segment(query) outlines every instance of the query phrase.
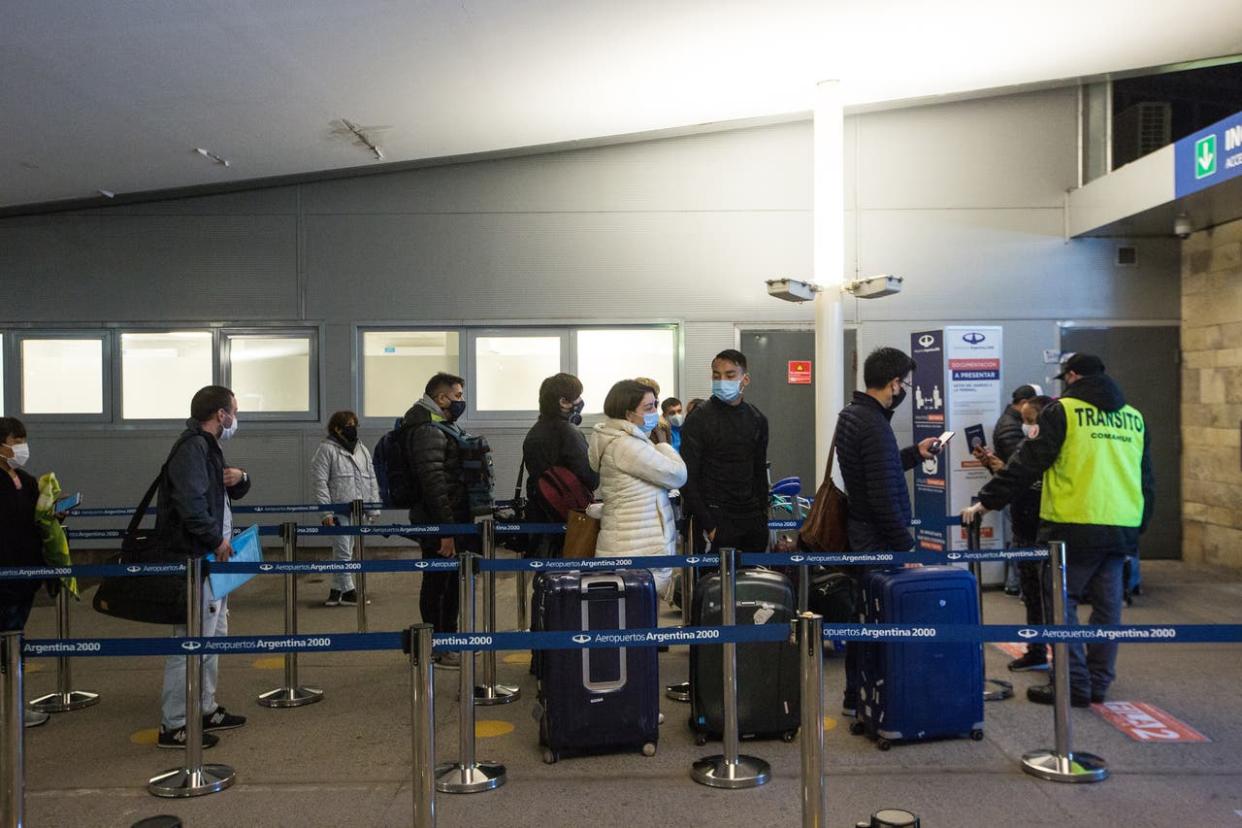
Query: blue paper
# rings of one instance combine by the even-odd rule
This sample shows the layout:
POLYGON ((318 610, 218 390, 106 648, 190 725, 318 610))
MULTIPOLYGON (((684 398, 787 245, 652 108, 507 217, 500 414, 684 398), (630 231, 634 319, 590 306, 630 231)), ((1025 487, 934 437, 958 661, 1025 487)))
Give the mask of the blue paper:
MULTIPOLYGON (((257 525, 253 525, 232 539, 233 555, 229 562, 246 562, 259 563, 263 560, 257 525)), ((256 573, 211 573, 209 577, 215 600, 221 599, 254 577, 256 573)), ((207 560, 214 560, 214 553, 207 556, 207 560)))

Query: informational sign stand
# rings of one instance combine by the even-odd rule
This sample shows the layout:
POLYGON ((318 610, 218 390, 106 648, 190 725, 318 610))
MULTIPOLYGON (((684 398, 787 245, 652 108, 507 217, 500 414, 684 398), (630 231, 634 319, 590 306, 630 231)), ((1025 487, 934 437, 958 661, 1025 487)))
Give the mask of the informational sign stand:
MULTIPOLYGON (((916 548, 922 551, 949 552, 966 550, 968 541, 961 526, 946 526, 946 520, 970 506, 977 493, 991 475, 973 456, 967 429, 981 425, 988 441, 1002 410, 1002 331, 1001 327, 957 326, 911 333, 911 354, 917 363, 912 392, 913 429, 915 442, 950 431, 956 434, 942 453, 915 468, 916 548)), ((984 517, 981 534, 981 549, 1003 549, 1003 515, 991 512, 984 517)), ((987 564, 983 575, 986 583, 997 582, 999 564, 987 564)))

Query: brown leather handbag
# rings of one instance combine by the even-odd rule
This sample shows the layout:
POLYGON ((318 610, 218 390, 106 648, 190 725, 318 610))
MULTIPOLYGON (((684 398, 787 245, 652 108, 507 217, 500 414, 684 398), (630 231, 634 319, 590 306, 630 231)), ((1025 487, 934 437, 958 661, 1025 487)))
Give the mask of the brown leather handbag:
POLYGON ((818 489, 810 511, 803 523, 799 537, 800 545, 804 550, 814 552, 850 552, 848 535, 848 499, 846 494, 834 484, 832 474, 835 457, 835 441, 834 437, 823 482, 818 489))

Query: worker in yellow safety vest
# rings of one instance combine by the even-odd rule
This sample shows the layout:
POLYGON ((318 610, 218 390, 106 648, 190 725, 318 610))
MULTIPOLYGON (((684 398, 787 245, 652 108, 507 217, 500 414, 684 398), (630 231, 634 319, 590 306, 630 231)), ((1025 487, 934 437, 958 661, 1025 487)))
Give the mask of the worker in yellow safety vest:
MULTIPOLYGON (((1139 535, 1145 530, 1154 506, 1154 482, 1150 458, 1150 442, 1142 414, 1130 405, 1098 356, 1079 353, 1064 361, 1059 379, 1067 385, 1062 398, 1042 409, 1035 427, 1006 465, 979 491, 978 502, 962 513, 963 524, 971 523, 988 511, 1001 509, 1042 476, 1039 542, 1058 540, 1066 543, 1067 611, 1070 623, 1077 623, 1077 607, 1082 601, 1091 604, 1090 625, 1120 624, 1125 555, 1137 553, 1139 535)), ((1104 701, 1115 676, 1116 642, 1070 645, 1071 704, 1077 708, 1104 701)), ((1053 704, 1053 682, 1028 688, 1027 699, 1041 704, 1053 704)), ((1045 592, 1051 592, 1050 579, 1045 575, 1045 592)))

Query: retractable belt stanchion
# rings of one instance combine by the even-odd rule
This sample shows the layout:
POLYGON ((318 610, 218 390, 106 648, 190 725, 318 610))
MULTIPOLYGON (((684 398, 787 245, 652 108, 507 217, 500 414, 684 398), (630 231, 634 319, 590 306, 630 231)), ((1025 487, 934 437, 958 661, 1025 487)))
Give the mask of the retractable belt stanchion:
MULTIPOLYGON (((478 762, 475 755, 474 669, 474 650, 460 652, 459 711, 459 762, 445 763, 436 767, 436 790, 445 793, 475 793, 494 789, 505 783, 506 773, 504 765, 490 761, 478 762)), ((460 580, 459 589, 460 635, 468 639, 474 633, 474 579, 478 557, 475 553, 463 550, 460 554, 460 580)))
MULTIPOLYGON (((692 623, 692 609, 696 569, 691 566, 685 566, 680 569, 681 589, 681 610, 683 627, 689 627, 692 623)), ((686 703, 690 702, 691 698, 690 681, 667 685, 666 690, 666 697, 671 700, 686 703)), ((691 555, 693 551, 693 541, 694 535, 693 518, 689 518, 686 523, 686 533, 681 542, 683 555, 691 555)))
MULTIPOLYGON (((360 570, 355 573, 355 587, 357 602, 357 617, 358 633, 368 632, 366 575, 365 571, 360 570)), ((351 517, 353 526, 361 527, 365 518, 364 501, 356 498, 351 504, 351 517)), ((364 535, 360 533, 354 537, 354 561, 361 564, 365 558, 365 546, 364 535)))
MULTIPOLYGON (((72 711, 91 706, 99 702, 99 694, 92 692, 72 689, 72 678, 70 658, 66 656, 57 656, 57 665, 56 692, 39 697, 31 702, 31 707, 43 713, 55 713, 72 711)), ((57 637, 62 640, 70 638, 70 592, 63 583, 57 597, 57 637)))
MULTIPOLYGON (((1023 771, 1049 781, 1082 783, 1103 781, 1109 775, 1107 763, 1096 755, 1072 751, 1069 644, 1064 642, 1053 643, 1053 679, 1054 683, 1055 749, 1029 752, 1023 756, 1023 771)), ((1067 618, 1066 547, 1063 541, 1051 541, 1049 545, 1054 619, 1057 625, 1064 625, 1077 620, 1067 618)))
MULTIPOLYGON (((298 653, 290 651, 284 654, 284 684, 280 687, 263 693, 257 698, 260 705, 271 708, 293 708, 317 702, 323 699, 323 691, 319 688, 300 686, 298 674, 298 653)), ((285 577, 285 635, 298 635, 297 582, 295 573, 286 573, 285 577)), ((294 563, 296 556, 297 522, 286 522, 281 525, 281 533, 284 549, 284 558, 287 563, 294 563)))
MULTIPOLYGON (((185 761, 182 767, 171 769, 150 779, 147 790, 156 797, 185 798, 218 792, 232 785, 235 780, 234 769, 224 764, 202 764, 203 721, 201 706, 202 656, 199 649, 189 649, 184 657, 186 676, 185 734, 186 738, 185 761)), ((202 591, 202 558, 191 555, 187 560, 187 637, 198 640, 202 635, 203 596, 202 591)))
MULTIPOLYGON (((797 611, 801 613, 808 612, 809 606, 810 569, 808 564, 804 562, 798 566, 797 597, 797 611)), ((794 494, 793 499, 793 514, 795 520, 800 528, 803 519, 802 502, 799 494, 794 494)))
MULTIPOLYGON (((1008 699, 1014 696, 1013 684, 1009 681, 984 677, 983 697, 985 701, 999 701, 1008 699), (988 689, 988 685, 992 685, 992 689, 988 689)), ((970 570, 976 581, 979 623, 984 624, 984 616, 982 563, 978 561, 971 561, 969 565, 970 570)), ((966 525, 967 545, 970 551, 979 551, 981 547, 981 521, 977 519, 966 525)))
POLYGON ((433 627, 429 624, 412 625, 407 633, 411 670, 412 789, 413 801, 413 828, 435 828, 435 737, 433 659, 433 627))
MULTIPOLYGON (((766 761, 752 756, 739 754, 739 731, 737 693, 736 644, 732 642, 722 643, 724 724, 723 733, 723 754, 706 757, 694 763, 691 774, 695 782, 711 787, 735 789, 757 787, 767 782, 770 777, 770 767, 766 761)), ((736 622, 736 599, 735 592, 736 550, 731 548, 719 549, 720 560, 722 615, 723 626, 733 626, 736 622)))
POLYGON ((801 764, 802 828, 824 828, 827 824, 827 796, 824 776, 825 762, 825 745, 823 663, 823 616, 802 611, 795 621, 797 643, 800 652, 801 680, 801 764))
POLYGON ((0 722, 3 726, 3 743, 0 755, 0 791, 3 795, 3 801, 0 805, 0 824, 5 828, 21 828, 24 824, 24 692, 21 631, 7 631, 0 634, 0 665, 4 672, 2 684, 3 700, 0 709, 0 722))
MULTIPOLYGON (((510 703, 520 698, 520 687, 497 684, 496 671, 496 650, 488 649, 482 654, 483 672, 483 683, 473 689, 475 704, 487 706, 510 703)), ((483 592, 483 633, 490 635, 496 632, 496 573, 491 569, 482 574, 483 592)), ((495 560, 495 519, 489 515, 481 518, 477 521, 482 538, 483 558, 489 562, 495 560)))

